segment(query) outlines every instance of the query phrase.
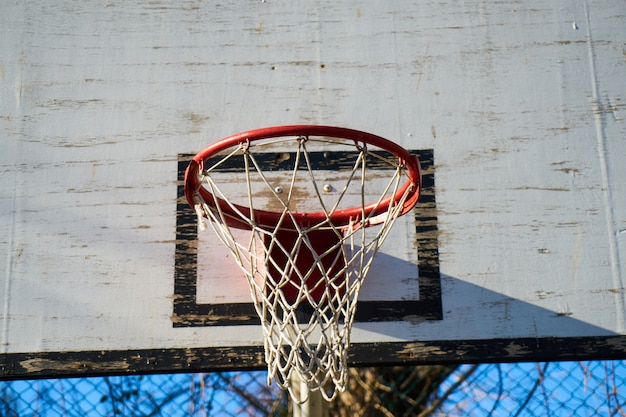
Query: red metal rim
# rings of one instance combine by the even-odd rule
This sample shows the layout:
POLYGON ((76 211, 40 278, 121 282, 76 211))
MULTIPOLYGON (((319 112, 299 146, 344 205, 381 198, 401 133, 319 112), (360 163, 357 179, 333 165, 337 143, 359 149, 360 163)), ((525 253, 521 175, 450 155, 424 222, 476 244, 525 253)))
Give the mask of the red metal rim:
MULTIPOLYGON (((364 144, 374 145, 391 153, 399 158, 400 163, 407 167, 408 179, 393 196, 389 197, 378 204, 372 203, 366 206, 334 211, 330 216, 330 221, 336 228, 349 225, 368 226, 378 223, 372 222, 361 224, 363 214, 367 219, 387 211, 392 203, 398 204, 408 190, 409 194, 403 203, 400 216, 411 210, 418 201, 421 188, 421 167, 417 157, 395 143, 379 136, 356 130, 341 127, 310 125, 293 125, 262 128, 239 133, 222 139, 209 146, 197 154, 190 163, 185 173, 184 185, 186 199, 193 208, 196 203, 195 195, 199 194, 206 203, 218 206, 229 217, 228 226, 250 230, 249 224, 242 220, 235 220, 241 217, 236 211, 249 218, 251 213, 248 207, 228 203, 222 199, 217 198, 202 186, 199 174, 204 170, 204 161, 216 154, 245 142, 291 136, 322 136, 353 140, 355 145, 364 144)), ((281 227, 289 227, 290 220, 286 220, 280 212, 254 209, 255 224, 260 227, 274 228, 280 223, 281 227)), ((326 221, 329 216, 324 212, 293 212, 291 219, 301 227, 309 227, 326 221)))

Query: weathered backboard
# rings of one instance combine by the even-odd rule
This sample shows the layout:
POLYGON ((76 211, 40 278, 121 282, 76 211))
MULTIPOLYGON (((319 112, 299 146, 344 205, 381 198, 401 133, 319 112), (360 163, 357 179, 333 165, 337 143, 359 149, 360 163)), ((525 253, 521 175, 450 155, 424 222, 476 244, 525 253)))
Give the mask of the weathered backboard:
MULTIPOLYGON (((87 374, 263 368, 262 336, 242 273, 209 231, 198 232, 195 216, 182 195, 182 175, 192 155, 224 136, 260 127, 295 124, 335 125, 366 131, 394 141, 418 155, 424 170, 424 188, 418 208, 398 222, 379 254, 365 284, 352 333, 351 362, 356 365, 414 363, 626 358, 626 180, 626 4, 622 1, 431 2, 397 1, 363 3, 262 1, 228 2, 40 2, 0 2, 0 133, 3 145, 0 157, 0 266, 0 378, 87 374)), ((328 178, 341 174, 341 167, 330 168, 328 178)))

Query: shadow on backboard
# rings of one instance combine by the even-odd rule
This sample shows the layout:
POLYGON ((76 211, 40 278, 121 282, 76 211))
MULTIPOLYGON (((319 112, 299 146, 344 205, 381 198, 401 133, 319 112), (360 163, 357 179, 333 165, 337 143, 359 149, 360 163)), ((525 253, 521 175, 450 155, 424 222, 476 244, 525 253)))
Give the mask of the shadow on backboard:
MULTIPOLYGON (((352 329, 352 343, 350 349, 351 363, 358 365, 378 362, 382 364, 462 362, 542 361, 593 359, 613 359, 624 351, 624 337, 614 332, 578 319, 573 312, 550 308, 550 300, 538 293, 534 300, 521 300, 493 289, 473 284, 464 280, 441 274, 442 319, 433 320, 419 314, 406 314, 397 321, 377 322, 355 322, 352 329)), ((402 261, 385 255, 379 260, 386 265, 401 265, 402 261)), ((498 281, 496 276, 491 283, 497 289, 498 281)), ((362 310, 367 305, 358 305, 362 310)))
MULTIPOLYGON (((485 287, 476 285, 461 279, 441 274, 441 279, 435 283, 440 285, 435 294, 440 297, 440 305, 432 298, 432 293, 423 288, 423 284, 433 285, 433 282, 418 280, 420 300, 394 300, 399 303, 406 302, 405 314, 394 314, 395 320, 391 319, 391 315, 378 324, 368 320, 357 319, 354 327, 363 329, 394 338, 415 340, 466 339, 537 337, 571 337, 604 336, 615 333, 577 319, 571 311, 546 308, 550 301, 539 294, 535 300, 521 300, 485 287), (427 309, 435 310, 441 305, 441 316, 427 309), (411 310, 409 306, 417 306, 416 310, 411 310), (399 321, 396 325, 389 321, 399 321)), ((375 287, 385 280, 382 272, 389 268, 411 270, 414 265, 386 254, 379 253, 374 261, 376 265, 363 284, 362 294, 370 294, 374 292, 370 287, 375 287)), ((368 301, 359 302, 357 316, 362 317, 370 316, 368 301)), ((492 280, 493 288, 498 288, 498 281, 497 277, 492 280)), ((419 276, 431 272, 420 269, 419 276)))
POLYGON ((622 359, 626 348, 625 336, 575 318, 571 312, 553 310, 448 276, 442 276, 443 310, 443 320, 425 320, 417 316, 406 316, 402 322, 355 323, 353 327, 349 362, 355 366, 418 364, 467 363, 502 362, 622 359))

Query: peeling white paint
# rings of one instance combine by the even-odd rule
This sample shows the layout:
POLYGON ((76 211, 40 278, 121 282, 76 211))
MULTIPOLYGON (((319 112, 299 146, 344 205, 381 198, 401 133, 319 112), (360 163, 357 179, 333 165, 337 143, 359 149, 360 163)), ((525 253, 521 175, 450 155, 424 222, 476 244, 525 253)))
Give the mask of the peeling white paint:
MULTIPOLYGON (((340 125, 376 133, 414 149, 434 149, 444 320, 426 320, 409 315, 399 322, 357 323, 352 343, 464 341, 493 339, 605 337, 625 335, 624 270, 626 255, 626 170, 624 52, 626 7, 623 2, 487 2, 457 4, 398 1, 354 5, 335 2, 149 3, 51 2, 4 2, 0 25, 0 132, 3 142, 0 164, 0 249, 3 261, 0 282, 0 353, 185 348, 260 345, 261 331, 257 326, 176 328, 172 327, 177 155, 197 151, 220 137, 262 126, 302 123, 340 125)), ((413 219, 408 219, 384 248, 403 272, 415 270, 413 219)), ((387 283, 387 263, 375 273, 367 298, 420 298, 409 276, 400 283, 387 283)), ((232 302, 228 289, 216 295, 214 281, 204 281, 202 296, 232 302)), ((508 356, 522 357, 533 350, 511 341, 508 356)), ((23 364, 31 370, 54 366, 36 360, 23 364)), ((438 355, 436 344, 427 344, 428 355, 438 355)), ((246 296, 245 286, 236 297, 246 296)))

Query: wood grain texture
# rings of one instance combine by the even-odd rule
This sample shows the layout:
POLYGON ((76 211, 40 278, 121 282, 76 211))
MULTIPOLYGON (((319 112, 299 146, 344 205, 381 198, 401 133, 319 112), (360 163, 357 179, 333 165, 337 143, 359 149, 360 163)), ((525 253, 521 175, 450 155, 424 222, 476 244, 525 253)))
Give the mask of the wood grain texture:
MULTIPOLYGON (((194 250, 193 243, 177 233, 179 155, 195 153, 217 139, 248 129, 277 125, 308 123, 344 126, 381 135, 409 149, 433 150, 436 194, 424 194, 420 207, 428 210, 436 200, 436 218, 407 219, 384 247, 407 270, 438 257, 439 271, 430 270, 441 294, 441 319, 423 321, 418 314, 407 314, 402 320, 361 322, 353 330, 354 363, 397 362, 408 351, 407 361, 533 360, 539 358, 591 358, 624 356, 626 253, 626 124, 626 44, 626 4, 621 1, 472 1, 457 3, 398 1, 355 4, 326 1, 206 2, 201 0, 120 2, 34 0, 26 2, 1 1, 0 21, 0 269, 0 351, 2 375, 80 373, 81 361, 109 373, 150 370, 127 362, 134 350, 172 355, 171 370, 185 368, 185 349, 210 352, 200 367, 223 366, 219 355, 252 352, 233 367, 258 367, 262 333, 257 326, 177 326, 176 252, 194 250), (436 247, 423 241, 424 236, 436 237, 436 247), (418 246, 431 252, 417 259, 418 246), (85 359, 74 359, 74 352, 85 352, 85 359)), ((379 277, 371 296, 418 299, 429 286, 401 295, 379 277)))

